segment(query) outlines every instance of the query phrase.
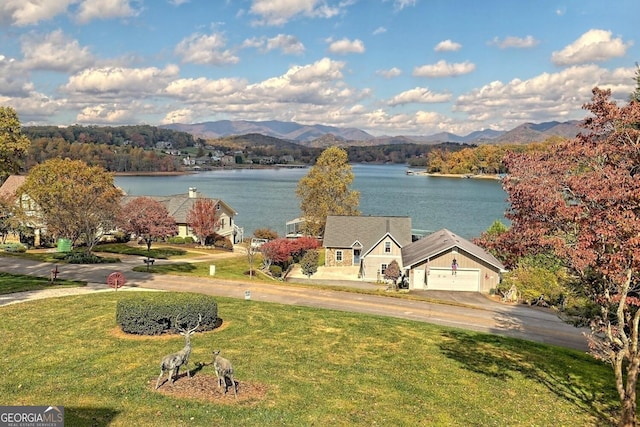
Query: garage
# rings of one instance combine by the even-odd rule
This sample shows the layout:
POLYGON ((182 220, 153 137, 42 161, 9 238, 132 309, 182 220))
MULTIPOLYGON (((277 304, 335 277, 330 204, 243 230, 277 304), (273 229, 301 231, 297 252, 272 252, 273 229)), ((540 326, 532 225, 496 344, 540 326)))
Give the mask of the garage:
POLYGON ((427 276, 426 289, 433 290, 462 291, 467 291, 476 292, 480 290, 480 270, 474 269, 458 269, 456 273, 452 274, 451 268, 445 268, 431 267, 427 276))

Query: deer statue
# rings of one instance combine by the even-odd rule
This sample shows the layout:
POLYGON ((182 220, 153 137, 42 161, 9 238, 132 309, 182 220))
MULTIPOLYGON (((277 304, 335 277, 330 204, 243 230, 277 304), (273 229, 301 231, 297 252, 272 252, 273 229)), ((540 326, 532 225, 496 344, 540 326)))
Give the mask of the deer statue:
POLYGON ((220 389, 224 381, 224 394, 228 393, 227 392, 227 379, 229 379, 233 388, 235 398, 237 398, 237 385, 234 379, 233 375, 234 371, 231 362, 223 357, 219 356, 220 350, 213 351, 214 361, 214 367, 218 381, 218 385, 220 389))
MULTIPOLYGON (((178 373, 181 366, 187 366, 191 350, 190 338, 199 327, 203 316, 200 313, 198 323, 194 328, 187 330, 180 327, 178 322, 178 318, 176 318, 175 326, 179 333, 185 337, 185 344, 184 348, 176 353, 170 354, 164 357, 161 362, 161 371, 156 384, 156 389, 159 388, 161 379, 165 372, 169 372, 169 379, 173 385, 178 375, 178 373)), ((190 372, 187 368, 187 374, 190 379, 190 372)))

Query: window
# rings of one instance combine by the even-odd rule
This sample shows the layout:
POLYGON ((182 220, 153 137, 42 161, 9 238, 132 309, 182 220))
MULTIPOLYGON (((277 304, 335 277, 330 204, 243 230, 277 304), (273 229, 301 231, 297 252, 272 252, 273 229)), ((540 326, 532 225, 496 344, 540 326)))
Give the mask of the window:
POLYGON ((381 266, 380 270, 382 275, 384 275, 387 267, 387 264, 381 264, 381 266))
POLYGON ((341 262, 343 259, 343 252, 342 250, 338 250, 337 252, 336 250, 336 261, 341 262))
POLYGON ((225 225, 225 219, 221 219, 220 221, 220 225, 219 227, 220 229, 224 229, 225 225))
POLYGON ((384 252, 387 253, 391 253, 391 242, 387 241, 388 242, 385 242, 384 252))

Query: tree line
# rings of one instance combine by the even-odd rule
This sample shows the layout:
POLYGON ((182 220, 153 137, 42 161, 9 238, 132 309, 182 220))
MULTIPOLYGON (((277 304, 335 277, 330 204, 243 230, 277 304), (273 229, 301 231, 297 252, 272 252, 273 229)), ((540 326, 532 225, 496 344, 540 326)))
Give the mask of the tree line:
POLYGON ((85 143, 121 146, 126 145, 143 148, 154 148, 157 142, 164 141, 169 141, 175 149, 193 147, 196 142, 191 134, 184 132, 147 125, 135 125, 111 127, 107 126, 89 126, 73 125, 68 127, 48 126, 26 126, 22 128, 22 134, 32 141, 42 138, 50 140, 63 140, 69 143, 85 143))

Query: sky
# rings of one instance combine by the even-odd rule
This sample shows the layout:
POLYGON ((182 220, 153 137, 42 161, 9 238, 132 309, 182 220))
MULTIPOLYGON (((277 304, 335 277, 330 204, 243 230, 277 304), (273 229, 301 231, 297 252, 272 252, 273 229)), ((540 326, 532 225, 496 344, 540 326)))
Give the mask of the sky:
POLYGON ((527 122, 581 120, 589 114, 581 107, 590 100, 593 87, 611 89, 613 98, 623 105, 634 90, 637 65, 640 60, 640 32, 636 23, 640 12, 639 0, 308 0, 0 0, 0 106, 14 107, 23 125, 109 125, 191 123, 222 120, 283 121, 361 129, 374 135, 429 135, 447 131, 461 136, 483 129, 508 130, 527 122))

